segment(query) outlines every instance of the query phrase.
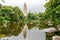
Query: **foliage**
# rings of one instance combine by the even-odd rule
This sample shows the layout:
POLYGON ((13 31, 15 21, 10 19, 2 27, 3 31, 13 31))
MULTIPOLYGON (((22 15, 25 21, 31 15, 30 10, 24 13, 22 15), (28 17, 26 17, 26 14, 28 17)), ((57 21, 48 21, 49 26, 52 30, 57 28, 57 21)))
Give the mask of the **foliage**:
POLYGON ((23 27, 22 26, 18 24, 18 22, 21 23, 22 22, 23 23, 24 22, 24 18, 25 18, 22 11, 17 7, 7 6, 2 6, 0 3, 0 35, 1 33, 0 37, 1 35, 10 36, 15 35, 16 36, 21 32, 23 27), (6 25, 7 25, 7 27, 3 26, 6 25), (13 34, 13 32, 14 32, 14 33, 13 34))
POLYGON ((24 21, 24 16, 21 10, 17 7, 8 6, 4 6, 0 5, 0 22, 5 21, 9 22, 7 21, 11 22, 15 22, 24 21))
POLYGON ((10 36, 14 35, 15 36, 19 35, 19 34, 22 30, 24 25, 19 25, 21 24, 10 22, 12 23, 7 24, 7 27, 2 26, 2 28, 0 25, 0 34, 4 34, 6 36, 10 36))
POLYGON ((59 24, 60 24, 60 23, 59 19, 60 21, 60 15, 59 17, 60 13, 60 0, 48 0, 50 1, 45 4, 46 10, 45 15, 47 16, 45 17, 49 17, 46 19, 49 19, 54 25, 59 24))
POLYGON ((35 13, 29 12, 27 16, 27 19, 28 21, 33 23, 34 22, 37 20, 37 14, 35 13))
MULTIPOLYGON (((57 25, 60 24, 60 16, 59 15, 60 15, 60 0, 50 0, 45 5, 46 10, 44 14, 45 14, 45 18, 48 20, 53 24, 53 27, 56 27, 57 30, 57 25)), ((57 31, 57 33, 54 34, 59 35, 59 31, 57 31)), ((49 38, 47 37, 48 38, 47 40, 51 40, 51 39, 48 39, 51 38, 52 36, 51 37, 49 36, 49 38)), ((52 34, 51 34, 52 35, 52 34)))

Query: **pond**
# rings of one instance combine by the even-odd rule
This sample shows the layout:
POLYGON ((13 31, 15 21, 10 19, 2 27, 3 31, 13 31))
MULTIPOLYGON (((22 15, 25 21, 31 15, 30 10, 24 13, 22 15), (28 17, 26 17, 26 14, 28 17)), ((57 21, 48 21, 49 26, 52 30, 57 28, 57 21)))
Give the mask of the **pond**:
POLYGON ((1 24, 0 35, 0 39, 3 40, 45 40, 46 39, 46 35, 44 31, 42 29, 38 29, 40 28, 33 24, 24 25, 26 24, 19 23, 15 23, 11 22, 13 23, 9 23, 8 22, 7 27, 5 27, 2 25, 1 24), (24 31, 23 33, 24 29, 23 31, 25 25, 26 26, 27 26, 26 30, 27 34, 26 32, 26 37, 24 37, 24 31))

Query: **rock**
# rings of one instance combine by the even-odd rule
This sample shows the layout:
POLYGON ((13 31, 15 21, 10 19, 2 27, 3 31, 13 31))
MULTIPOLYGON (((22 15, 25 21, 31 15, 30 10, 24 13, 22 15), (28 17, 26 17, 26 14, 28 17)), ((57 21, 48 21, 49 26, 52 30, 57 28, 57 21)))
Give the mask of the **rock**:
POLYGON ((60 36, 54 36, 53 35, 52 40, 60 40, 60 36))
POLYGON ((48 33, 52 33, 58 31, 54 28, 53 27, 49 28, 43 29, 43 31, 48 33))

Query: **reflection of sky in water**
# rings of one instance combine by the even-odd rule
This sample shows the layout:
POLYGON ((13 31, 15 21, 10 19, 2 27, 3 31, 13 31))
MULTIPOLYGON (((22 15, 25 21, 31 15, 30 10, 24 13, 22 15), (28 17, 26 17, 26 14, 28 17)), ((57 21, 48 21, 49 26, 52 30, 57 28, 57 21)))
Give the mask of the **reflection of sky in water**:
MULTIPOLYGON (((27 35, 26 40, 45 40, 45 32, 43 32, 43 31, 36 28, 35 30, 34 28, 32 29, 27 31, 27 35)), ((15 36, 9 37, 2 38, 4 39, 15 40, 24 40, 22 31, 19 35, 20 36, 13 37, 15 36)))

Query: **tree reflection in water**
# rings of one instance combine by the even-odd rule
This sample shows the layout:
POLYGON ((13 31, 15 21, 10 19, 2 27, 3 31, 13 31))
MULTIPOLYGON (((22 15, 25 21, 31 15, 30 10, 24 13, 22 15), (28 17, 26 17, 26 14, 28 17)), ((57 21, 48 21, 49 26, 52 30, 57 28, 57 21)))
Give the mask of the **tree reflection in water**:
POLYGON ((35 27, 35 28, 39 27, 37 28, 42 28, 39 26, 40 25, 35 23, 31 24, 29 23, 26 25, 23 23, 18 23, 10 22, 12 23, 8 23, 6 28, 5 26, 4 28, 3 24, 0 28, 0 37, 6 37, 10 36, 8 37, 13 36, 18 36, 23 30, 23 28, 24 30, 23 35, 24 39, 26 40, 27 29, 26 29, 25 30, 24 27, 25 25, 25 28, 27 27, 26 26, 27 26, 29 30, 35 27))
POLYGON ((1 35, 0 36, 15 36, 20 35, 18 34, 22 31, 24 24, 23 25, 19 23, 20 24, 12 22, 10 23, 8 23, 6 28, 5 26, 4 28, 3 24, 0 28, 0 33, 1 35))

